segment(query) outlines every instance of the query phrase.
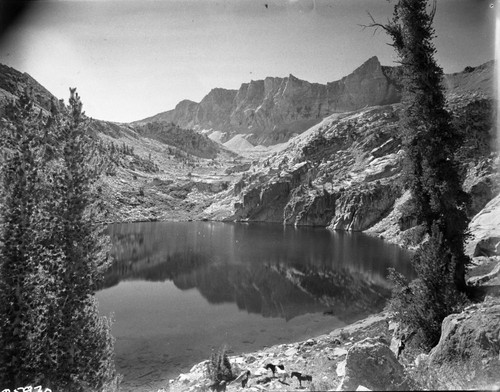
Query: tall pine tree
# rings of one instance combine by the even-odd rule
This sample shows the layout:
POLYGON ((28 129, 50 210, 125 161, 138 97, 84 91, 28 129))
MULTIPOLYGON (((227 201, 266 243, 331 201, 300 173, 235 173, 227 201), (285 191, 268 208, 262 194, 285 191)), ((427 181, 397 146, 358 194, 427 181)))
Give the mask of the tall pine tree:
POLYGON ((38 117, 34 112, 30 94, 27 89, 17 101, 7 106, 5 118, 2 122, 2 140, 1 192, 2 200, 0 204, 1 230, 0 245, 0 335, 0 385, 12 388, 20 386, 28 379, 39 380, 36 369, 42 361, 37 345, 42 341, 41 334, 47 314, 47 308, 40 304, 38 279, 44 275, 43 264, 37 262, 37 234, 40 228, 37 223, 40 196, 43 189, 41 167, 43 151, 40 141, 41 128, 38 117))
POLYGON ((395 286, 390 306, 401 322, 417 334, 416 344, 428 349, 438 342, 440 335, 441 322, 447 315, 460 309, 464 302, 463 294, 466 290, 465 267, 469 260, 464 251, 464 243, 469 222, 466 213, 468 197, 462 188, 457 162, 455 157, 461 141, 459 134, 452 125, 451 117, 445 107, 446 101, 442 70, 434 58, 436 51, 432 41, 436 34, 432 26, 437 4, 436 0, 430 4, 428 0, 398 0, 395 5, 393 18, 385 25, 374 22, 371 26, 383 28, 392 39, 392 45, 399 57, 403 73, 403 109, 400 123, 406 155, 405 179, 414 199, 415 215, 419 223, 424 225, 430 238, 416 253, 412 261, 419 277, 410 284, 403 277, 392 271, 392 276, 395 286))
POLYGON ((97 224, 101 207, 97 183, 101 166, 96 158, 97 144, 87 132, 80 99, 73 88, 69 108, 61 114, 54 103, 48 122, 40 115, 33 117, 29 97, 23 97, 10 108, 6 123, 9 131, 5 147, 6 155, 2 167, 3 192, 2 215, 2 244, 0 248, 0 290, 4 299, 0 327, 0 341, 2 352, 0 359, 0 384, 13 388, 26 385, 42 385, 58 391, 94 391, 111 389, 116 377, 113 359, 113 340, 108 319, 99 316, 94 294, 103 271, 107 265, 106 249, 107 243, 102 227, 97 224))
POLYGON ((446 101, 443 83, 443 72, 434 58, 436 50, 432 41, 435 36, 435 32, 432 26, 437 4, 435 0, 430 5, 428 0, 398 0, 395 5, 393 18, 385 25, 375 23, 371 26, 381 27, 389 34, 400 60, 403 72, 403 100, 404 108, 401 123, 407 157, 406 179, 416 202, 416 215, 420 222, 424 223, 430 235, 433 225, 436 224, 449 251, 450 265, 453 264, 455 285, 462 293, 466 290, 465 269, 468 259, 464 253, 464 242, 469 221, 466 215, 468 197, 462 188, 455 154, 460 146, 461 140, 460 134, 452 127, 451 116, 445 107, 446 101))

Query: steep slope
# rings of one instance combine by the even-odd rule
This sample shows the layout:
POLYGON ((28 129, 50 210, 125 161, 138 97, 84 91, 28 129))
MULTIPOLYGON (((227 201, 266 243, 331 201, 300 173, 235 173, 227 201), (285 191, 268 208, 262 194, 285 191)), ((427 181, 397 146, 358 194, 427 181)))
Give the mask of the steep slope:
POLYGON ((239 90, 214 89, 198 104, 191 101, 182 101, 172 110, 133 123, 142 124, 153 121, 173 122, 183 127, 193 127, 197 129, 207 129, 227 133, 223 142, 227 141, 236 133, 253 133, 251 141, 255 144, 273 144, 286 141, 292 136, 300 133, 319 122, 322 118, 333 113, 353 111, 363 107, 399 102, 400 98, 399 87, 393 78, 395 74, 389 67, 382 67, 376 56, 372 57, 352 73, 340 80, 326 84, 312 83, 299 79, 291 75, 285 78, 273 77, 242 84, 239 90))
POLYGON ((449 95, 468 94, 478 92, 491 96, 494 96, 494 82, 493 84, 494 76, 494 59, 477 67, 467 67, 461 72, 445 75, 445 85, 449 95))

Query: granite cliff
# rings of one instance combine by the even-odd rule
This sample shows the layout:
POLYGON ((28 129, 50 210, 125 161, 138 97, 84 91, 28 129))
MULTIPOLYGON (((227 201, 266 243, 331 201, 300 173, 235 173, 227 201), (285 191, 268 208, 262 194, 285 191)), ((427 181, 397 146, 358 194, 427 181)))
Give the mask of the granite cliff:
POLYGON ((180 102, 175 109, 135 122, 141 124, 154 121, 173 122, 183 127, 216 131, 225 133, 225 142, 237 133, 252 134, 250 139, 253 144, 274 144, 286 141, 293 135, 299 134, 319 122, 325 117, 333 113, 353 111, 367 106, 382 105, 400 101, 400 88, 397 82, 397 73, 391 67, 382 67, 377 57, 372 57, 352 73, 340 80, 325 84, 312 83, 299 79, 292 75, 284 78, 271 77, 242 84, 239 90, 213 89, 198 103, 186 100, 180 102))

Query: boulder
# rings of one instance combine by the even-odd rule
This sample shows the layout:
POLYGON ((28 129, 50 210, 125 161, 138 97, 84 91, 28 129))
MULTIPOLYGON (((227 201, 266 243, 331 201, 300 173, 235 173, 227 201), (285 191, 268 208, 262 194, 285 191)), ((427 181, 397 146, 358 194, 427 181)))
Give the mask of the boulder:
POLYGON ((490 237, 484 238, 477 243, 472 257, 483 256, 489 257, 491 256, 500 255, 500 237, 490 237))
POLYGON ((433 387, 452 389, 487 389, 500 387, 500 299, 488 297, 486 301, 480 304, 471 305, 459 314, 453 314, 445 318, 442 324, 442 331, 439 343, 430 352, 428 358, 422 360, 426 374, 434 375, 436 383, 433 387))
MULTIPOLYGON (((367 338, 356 343, 349 349, 346 360, 345 367, 345 374, 337 390, 341 391, 350 390, 356 390, 360 385, 371 390, 411 390, 413 386, 402 365, 399 363, 394 354, 383 339, 371 338, 367 338)), ((337 373, 342 373, 342 369, 337 369, 337 373)))

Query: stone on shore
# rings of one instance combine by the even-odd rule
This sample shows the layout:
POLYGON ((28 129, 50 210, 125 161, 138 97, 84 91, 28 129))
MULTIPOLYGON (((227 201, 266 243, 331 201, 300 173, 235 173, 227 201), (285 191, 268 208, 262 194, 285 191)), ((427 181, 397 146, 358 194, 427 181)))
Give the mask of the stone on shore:
POLYGON ((373 390, 412 390, 412 384, 403 367, 398 361, 396 357, 384 340, 376 338, 367 338, 356 343, 349 349, 346 360, 344 377, 341 383, 337 389, 338 391, 355 390, 360 386, 373 390))

